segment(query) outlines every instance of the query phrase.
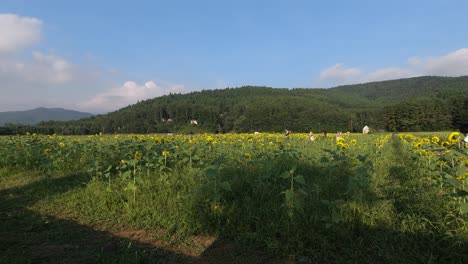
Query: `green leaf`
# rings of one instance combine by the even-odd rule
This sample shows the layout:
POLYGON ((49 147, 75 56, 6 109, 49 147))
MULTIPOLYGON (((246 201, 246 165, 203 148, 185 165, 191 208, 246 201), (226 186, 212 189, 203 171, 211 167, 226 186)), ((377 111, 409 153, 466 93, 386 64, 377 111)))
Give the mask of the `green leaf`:
POLYGON ((294 172, 295 172, 297 168, 297 164, 293 164, 292 168, 288 171, 292 174, 294 174, 294 172))
POLYGON ((445 179, 449 178, 452 179, 454 178, 449 174, 445 172, 440 172, 440 176, 441 176, 445 179))
POLYGON ((301 175, 296 175, 298 176, 294 177, 294 182, 295 180, 298 184, 299 183, 303 185, 307 185, 306 184, 304 177, 301 175))
POLYGON ((290 177, 290 173, 287 171, 285 171, 279 176, 284 179, 288 179, 290 177))
POLYGON ((223 182, 222 182, 219 184, 220 188, 225 190, 228 191, 232 191, 231 186, 229 183, 230 182, 225 181, 223 182))
POLYGON ((452 178, 451 178, 444 179, 444 182, 447 183, 453 187, 456 188, 460 186, 460 182, 457 180, 452 178))
POLYGON ((464 175, 468 170, 463 167, 459 167, 457 170, 456 176, 457 175, 464 175))
POLYGON ((460 206, 460 210, 462 214, 467 214, 468 212, 468 203, 462 203, 460 206))
POLYGON ((356 174, 360 176, 365 176, 369 174, 368 172, 368 168, 360 167, 359 167, 355 169, 356 174))
POLYGON ((292 204, 294 200, 294 191, 289 189, 285 191, 285 200, 287 205, 289 206, 293 206, 293 204, 292 204))
POLYGON ((135 184, 133 182, 129 182, 128 185, 123 189, 126 191, 135 191, 137 189, 135 184))
POLYGON ((218 157, 217 159, 215 159, 213 163, 217 165, 220 165, 224 162, 225 158, 224 156, 222 156, 218 157))
POLYGON ((206 169, 205 174, 206 176, 212 178, 216 177, 217 173, 217 170, 212 168, 211 168, 207 170, 206 169))
POLYGON ((362 162, 364 162, 366 160, 367 156, 362 155, 358 155, 357 159, 362 162))
POLYGON ((125 171, 122 176, 125 178, 130 178, 131 176, 131 171, 125 171))
POLYGON ((296 191, 298 191, 298 193, 302 194, 304 196, 308 196, 307 192, 303 189, 301 188, 300 188, 296 191))
POLYGON ((107 169, 106 168, 105 172, 109 172, 112 168, 112 165, 109 165, 107 169))

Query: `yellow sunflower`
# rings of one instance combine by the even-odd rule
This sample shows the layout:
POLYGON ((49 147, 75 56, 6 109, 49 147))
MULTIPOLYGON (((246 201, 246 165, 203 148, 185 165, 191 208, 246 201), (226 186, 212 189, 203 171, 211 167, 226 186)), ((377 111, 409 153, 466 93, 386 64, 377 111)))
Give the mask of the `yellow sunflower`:
POLYGON ((136 151, 134 156, 136 160, 141 160, 141 153, 138 151, 136 151))
POLYGON ((460 133, 458 132, 453 132, 449 135, 448 140, 449 142, 453 144, 458 142, 458 141, 460 137, 460 133))

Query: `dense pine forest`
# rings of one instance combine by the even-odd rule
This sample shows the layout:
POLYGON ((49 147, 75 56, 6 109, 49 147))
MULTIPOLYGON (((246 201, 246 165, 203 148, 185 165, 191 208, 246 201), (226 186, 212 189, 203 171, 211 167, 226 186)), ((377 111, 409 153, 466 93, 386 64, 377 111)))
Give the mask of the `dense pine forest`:
POLYGON ((21 134, 26 132, 68 134, 125 133, 162 133, 237 132, 280 132, 286 129, 298 132, 318 131, 360 131, 364 125, 370 126, 373 131, 432 131, 457 129, 468 122, 468 76, 460 77, 436 77, 426 76, 412 78, 343 86, 327 89, 316 89, 306 88, 286 89, 248 86, 215 90, 206 90, 184 94, 172 94, 139 102, 110 113, 74 121, 60 122, 44 122, 34 126, 21 126, 10 124, 0 129, 0 134, 21 134))

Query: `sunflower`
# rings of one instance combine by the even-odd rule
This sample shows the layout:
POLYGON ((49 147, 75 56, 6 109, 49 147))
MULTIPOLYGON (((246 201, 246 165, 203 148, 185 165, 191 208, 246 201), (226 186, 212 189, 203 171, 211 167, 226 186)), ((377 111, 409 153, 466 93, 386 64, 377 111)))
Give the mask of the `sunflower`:
POLYGON ((453 144, 457 143, 460 137, 460 133, 458 132, 453 132, 449 135, 448 140, 449 142, 453 144))
POLYGON ((344 141, 338 141, 336 144, 336 146, 340 147, 341 149, 345 149, 349 147, 349 145, 344 143, 344 141))
POLYGON ((141 160, 141 153, 138 151, 136 151, 134 156, 136 160, 141 160))
POLYGON ((435 137, 432 137, 431 141, 433 142, 431 143, 437 144, 440 140, 437 136, 433 136, 435 137))
POLYGON ((457 177, 456 178, 456 179, 461 181, 465 179, 466 178, 468 178, 468 172, 464 173, 464 174, 457 177))

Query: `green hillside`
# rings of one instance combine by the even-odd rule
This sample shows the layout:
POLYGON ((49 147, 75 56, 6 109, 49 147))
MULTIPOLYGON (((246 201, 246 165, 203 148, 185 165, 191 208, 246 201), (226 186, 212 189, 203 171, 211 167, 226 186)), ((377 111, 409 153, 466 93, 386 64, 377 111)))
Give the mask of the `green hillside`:
POLYGON ((95 116, 77 121, 65 122, 43 122, 35 130, 46 132, 57 131, 67 134, 112 133, 161 133, 172 132, 176 133, 205 132, 280 132, 286 129, 299 132, 318 131, 360 131, 365 124, 376 130, 397 131, 426 131, 456 129, 460 124, 468 121, 468 77, 418 77, 414 78, 343 86, 327 89, 286 89, 249 86, 216 90, 207 90, 185 94, 173 94, 143 101, 108 114, 95 116), (192 119, 197 121, 199 125, 190 125, 192 119))
POLYGON ((354 85, 349 85, 332 88, 332 90, 349 94, 358 94, 367 98, 367 99, 374 100, 381 102, 392 102, 404 100, 410 97, 422 97, 426 96, 435 97, 441 99, 446 99, 450 97, 457 97, 462 94, 468 95, 468 76, 456 77, 445 77, 423 76, 424 77, 419 77, 367 83, 354 85))

